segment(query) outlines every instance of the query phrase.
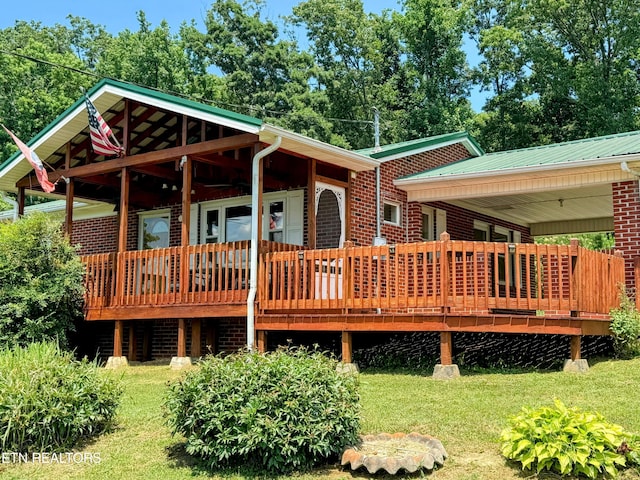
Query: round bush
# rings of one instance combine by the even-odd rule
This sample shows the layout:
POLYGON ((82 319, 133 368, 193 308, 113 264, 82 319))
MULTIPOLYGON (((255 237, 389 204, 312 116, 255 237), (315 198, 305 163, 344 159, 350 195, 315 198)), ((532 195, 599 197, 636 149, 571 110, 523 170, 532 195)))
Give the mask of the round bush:
POLYGON ((358 437, 360 408, 356 375, 336 373, 337 362, 317 352, 297 349, 278 351, 266 354, 252 353, 240 353, 225 357, 209 357, 183 379, 170 385, 166 405, 169 424, 174 432, 186 436, 186 449, 188 453, 200 458, 211 468, 242 464, 273 473, 282 473, 296 469, 304 469, 316 465, 341 452, 346 445, 355 443, 358 437))
POLYGON ((121 383, 108 376, 93 362, 75 360, 70 352, 61 351, 56 344, 49 343, 35 343, 28 346, 0 351, 0 451, 28 453, 40 451, 59 452, 68 450, 76 445, 79 441, 99 434, 112 425, 122 391, 121 383))

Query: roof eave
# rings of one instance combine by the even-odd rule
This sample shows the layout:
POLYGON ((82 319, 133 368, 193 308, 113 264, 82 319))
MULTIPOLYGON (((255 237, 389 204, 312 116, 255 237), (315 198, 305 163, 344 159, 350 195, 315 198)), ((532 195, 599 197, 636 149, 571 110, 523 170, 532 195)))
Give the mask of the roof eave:
POLYGON ((381 162, 376 159, 307 137, 270 124, 263 124, 260 130, 259 135, 260 141, 271 145, 279 135, 283 139, 281 149, 288 150, 325 162, 340 166, 356 171, 363 171, 372 170, 379 166, 381 162))
POLYGON ((479 172, 447 175, 422 178, 407 178, 394 180, 394 184, 399 187, 408 187, 446 181, 462 181, 467 180, 484 179, 488 177, 494 177, 523 174, 547 171, 561 170, 575 168, 581 168, 616 163, 640 161, 640 153, 634 153, 584 160, 558 163, 550 165, 540 165, 498 170, 490 170, 479 172))

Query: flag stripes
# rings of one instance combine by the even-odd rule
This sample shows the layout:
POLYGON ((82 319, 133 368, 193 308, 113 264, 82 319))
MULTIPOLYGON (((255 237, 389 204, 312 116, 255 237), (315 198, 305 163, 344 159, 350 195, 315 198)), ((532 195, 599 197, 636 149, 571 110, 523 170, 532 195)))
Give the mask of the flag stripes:
POLYGON ((123 153, 123 149, 118 142, 109 126, 104 120, 86 94, 85 99, 88 116, 90 131, 90 137, 94 152, 99 155, 110 156, 116 155, 121 156, 123 153))

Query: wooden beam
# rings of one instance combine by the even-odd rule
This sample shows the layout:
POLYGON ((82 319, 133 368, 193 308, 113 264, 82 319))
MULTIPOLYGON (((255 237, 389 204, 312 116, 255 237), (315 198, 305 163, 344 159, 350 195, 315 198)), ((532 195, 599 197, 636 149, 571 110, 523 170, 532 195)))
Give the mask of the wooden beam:
POLYGON ((124 123, 122 133, 123 138, 122 138, 124 153, 125 158, 130 154, 130 138, 131 116, 131 103, 129 99, 125 97, 124 104, 123 115, 124 119, 124 123))
POLYGON ((316 175, 316 181, 336 186, 347 189, 349 184, 350 183, 320 175, 316 175))
POLYGON ((63 175, 68 178, 88 176, 118 171, 126 167, 133 167, 161 163, 180 158, 184 155, 190 156, 214 153, 252 145, 256 142, 256 134, 242 134, 234 136, 183 146, 175 147, 133 155, 121 158, 116 158, 82 166, 74 167, 69 170, 58 170, 49 175, 53 182, 63 175))
POLYGON ((177 352, 177 357, 186 357, 186 332, 185 319, 181 318, 178 321, 178 329, 177 352))
POLYGON ((575 335, 571 337, 570 350, 571 360, 574 361, 581 359, 581 335, 575 335))
POLYGON ((122 357, 122 350, 123 328, 123 321, 116 319, 114 327, 114 333, 113 356, 116 357, 122 357))
POLYGON ((125 167, 121 169, 121 179, 119 219, 118 248, 117 252, 123 252, 127 250, 127 240, 128 218, 129 196, 130 180, 129 175, 130 177, 129 169, 125 167))
POLYGON ((452 334, 449 330, 445 332, 440 332, 440 364, 445 365, 451 365, 453 362, 452 356, 453 351, 452 344, 452 334))
POLYGON ((69 170, 71 167, 71 162, 72 158, 71 153, 71 142, 67 142, 66 144, 65 151, 65 167, 64 165, 65 170, 69 170))
POLYGON ((143 322, 144 328, 142 351, 142 360, 144 361, 152 359, 152 329, 153 327, 152 322, 143 322))
MULTIPOLYGON (((235 317, 239 318, 246 317, 247 311, 246 300, 236 304, 227 304, 223 303, 202 305, 203 304, 182 304, 158 306, 152 305, 141 305, 121 306, 101 308, 88 308, 85 315, 86 321, 121 320, 129 320, 133 319, 146 320, 184 317, 182 318, 209 318, 213 317, 218 318, 235 317)), ((119 281, 116 286, 122 285, 119 281)))
POLYGON ((352 363, 352 354, 353 350, 352 341, 352 333, 347 331, 342 331, 342 363, 352 363))
POLYGON ((64 228, 65 234, 71 239, 73 224, 73 214, 74 192, 74 179, 68 179, 68 183, 66 185, 65 217, 64 228))
POLYGON ((309 164, 307 188, 307 212, 308 244, 309 248, 314 249, 316 246, 316 212, 315 208, 316 198, 315 199, 316 171, 317 163, 315 159, 310 159, 309 164))
POLYGON ((196 358, 202 356, 201 349, 201 319, 192 319, 191 322, 191 349, 190 347, 191 356, 196 358))

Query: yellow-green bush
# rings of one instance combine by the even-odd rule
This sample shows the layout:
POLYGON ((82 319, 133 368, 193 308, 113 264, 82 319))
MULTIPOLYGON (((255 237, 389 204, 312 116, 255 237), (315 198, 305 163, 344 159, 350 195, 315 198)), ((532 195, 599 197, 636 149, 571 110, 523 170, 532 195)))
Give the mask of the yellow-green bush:
POLYGON ((120 382, 110 377, 93 362, 75 360, 70 352, 61 351, 56 344, 49 343, 34 343, 26 347, 17 347, 0 351, 0 451, 25 453, 38 452, 62 452, 73 448, 79 441, 100 434, 112 425, 122 392, 120 382))

